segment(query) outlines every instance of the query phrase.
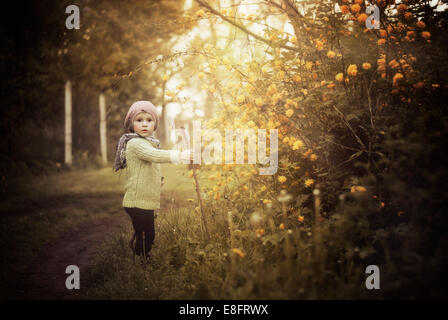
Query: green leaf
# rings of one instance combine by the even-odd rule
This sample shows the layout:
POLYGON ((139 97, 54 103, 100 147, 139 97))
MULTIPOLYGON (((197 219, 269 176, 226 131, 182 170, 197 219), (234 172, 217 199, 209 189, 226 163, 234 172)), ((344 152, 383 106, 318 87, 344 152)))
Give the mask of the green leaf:
POLYGON ((349 159, 353 159, 358 157, 365 151, 360 150, 362 151, 359 151, 351 155, 349 159))
POLYGON ((296 200, 296 204, 297 206, 301 206, 308 198, 309 196, 307 195, 299 194, 296 200))

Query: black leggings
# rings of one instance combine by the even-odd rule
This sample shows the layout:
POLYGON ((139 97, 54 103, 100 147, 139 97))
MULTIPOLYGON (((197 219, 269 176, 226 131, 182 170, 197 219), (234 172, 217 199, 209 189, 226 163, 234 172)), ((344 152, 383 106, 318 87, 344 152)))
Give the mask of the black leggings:
POLYGON ((134 249, 136 255, 148 257, 154 241, 155 236, 154 221, 154 210, 146 210, 138 208, 129 208, 125 207, 125 210, 129 215, 132 221, 133 226, 135 233, 135 245, 134 249))

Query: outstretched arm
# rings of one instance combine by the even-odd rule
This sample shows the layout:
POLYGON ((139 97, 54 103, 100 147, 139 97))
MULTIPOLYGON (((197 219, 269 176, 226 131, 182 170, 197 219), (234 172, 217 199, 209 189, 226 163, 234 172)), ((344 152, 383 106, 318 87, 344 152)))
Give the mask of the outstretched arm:
POLYGON ((131 139, 127 144, 127 151, 134 153, 139 159, 152 162, 161 163, 171 163, 169 162, 178 163, 184 160, 190 160, 192 156, 190 150, 187 150, 183 152, 176 150, 163 150, 155 148, 151 144, 146 141, 142 139, 131 139))

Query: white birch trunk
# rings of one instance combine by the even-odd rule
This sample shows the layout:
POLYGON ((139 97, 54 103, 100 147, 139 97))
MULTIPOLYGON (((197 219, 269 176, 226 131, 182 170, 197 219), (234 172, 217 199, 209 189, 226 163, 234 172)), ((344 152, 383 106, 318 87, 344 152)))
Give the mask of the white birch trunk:
POLYGON ((103 93, 101 93, 99 97, 99 101, 100 121, 100 141, 101 153, 103 164, 107 165, 107 146, 106 125, 106 114, 105 97, 103 93))
POLYGON ((65 87, 65 163, 68 165, 72 165, 72 99, 71 82, 67 80, 65 87))

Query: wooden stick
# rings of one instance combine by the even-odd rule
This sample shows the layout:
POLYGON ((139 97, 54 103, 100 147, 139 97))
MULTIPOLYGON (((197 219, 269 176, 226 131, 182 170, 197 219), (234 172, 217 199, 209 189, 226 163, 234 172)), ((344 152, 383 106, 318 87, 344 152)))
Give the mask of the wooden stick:
POLYGON ((195 181, 196 191, 200 207, 202 220, 207 238, 208 239, 210 239, 209 230, 208 232, 208 227, 205 214, 201 197, 199 185, 195 168, 195 165, 193 164, 190 166, 192 167, 194 180, 195 181))

